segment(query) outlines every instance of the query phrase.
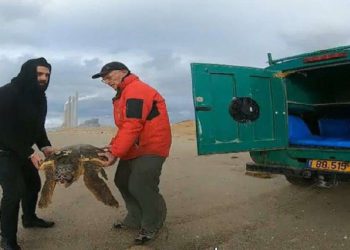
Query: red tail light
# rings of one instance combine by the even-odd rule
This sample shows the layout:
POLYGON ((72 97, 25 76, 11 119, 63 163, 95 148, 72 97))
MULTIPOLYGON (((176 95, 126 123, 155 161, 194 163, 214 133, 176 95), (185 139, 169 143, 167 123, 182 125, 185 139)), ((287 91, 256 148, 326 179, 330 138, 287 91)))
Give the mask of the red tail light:
POLYGON ((313 56, 304 58, 304 63, 310 63, 322 61, 335 59, 347 57, 347 53, 343 52, 339 53, 336 53, 326 54, 318 56, 313 56))

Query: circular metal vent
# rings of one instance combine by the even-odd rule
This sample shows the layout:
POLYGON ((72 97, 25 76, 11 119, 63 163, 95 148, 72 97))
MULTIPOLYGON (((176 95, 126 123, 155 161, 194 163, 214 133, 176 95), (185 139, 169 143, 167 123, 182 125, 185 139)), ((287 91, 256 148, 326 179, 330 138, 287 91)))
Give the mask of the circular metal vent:
POLYGON ((235 97, 231 102, 229 106, 229 112, 233 119, 237 121, 237 122, 244 123, 254 121, 259 117, 259 105, 252 98, 248 97, 235 97))

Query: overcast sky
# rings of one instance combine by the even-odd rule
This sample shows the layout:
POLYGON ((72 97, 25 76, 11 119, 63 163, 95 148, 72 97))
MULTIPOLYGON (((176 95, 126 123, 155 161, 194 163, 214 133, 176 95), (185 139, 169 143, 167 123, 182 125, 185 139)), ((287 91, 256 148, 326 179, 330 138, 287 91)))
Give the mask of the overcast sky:
POLYGON ((190 69, 190 62, 203 62, 260 67, 266 67, 267 53, 272 52, 273 59, 311 51, 350 44, 350 14, 350 1, 346 0, 214 0, 210 1, 202 0, 69 0, 0 0, 0 86, 9 82, 11 78, 17 75, 22 64, 29 58, 44 56, 53 66, 50 85, 47 91, 48 103, 48 111, 47 128, 61 125, 63 117, 63 106, 68 97, 78 91, 81 100, 79 104, 79 122, 93 118, 99 118, 102 124, 112 125, 112 110, 111 99, 114 95, 114 91, 97 80, 92 80, 91 75, 99 71, 103 64, 112 61, 122 61, 143 80, 156 88, 166 99, 172 123, 193 118, 192 91, 190 69))

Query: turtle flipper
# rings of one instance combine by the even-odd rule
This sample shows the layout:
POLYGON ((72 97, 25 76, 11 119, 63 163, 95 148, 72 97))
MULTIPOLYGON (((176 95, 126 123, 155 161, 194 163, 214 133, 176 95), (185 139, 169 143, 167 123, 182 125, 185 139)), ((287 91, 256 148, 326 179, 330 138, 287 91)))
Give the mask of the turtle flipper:
POLYGON ((101 167, 100 172, 102 176, 105 180, 109 180, 108 179, 107 175, 104 169, 102 168, 101 167))
POLYGON ((89 190, 93 193, 97 200, 101 201, 102 202, 106 205, 115 207, 119 207, 119 204, 112 194, 106 183, 98 175, 98 171, 92 167, 88 163, 84 163, 84 180, 85 184, 89 190))
POLYGON ((46 179, 42 189, 41 192, 41 196, 38 204, 39 208, 46 208, 52 202, 52 198, 54 190, 56 185, 56 181, 54 179, 54 170, 51 168, 45 170, 46 179))

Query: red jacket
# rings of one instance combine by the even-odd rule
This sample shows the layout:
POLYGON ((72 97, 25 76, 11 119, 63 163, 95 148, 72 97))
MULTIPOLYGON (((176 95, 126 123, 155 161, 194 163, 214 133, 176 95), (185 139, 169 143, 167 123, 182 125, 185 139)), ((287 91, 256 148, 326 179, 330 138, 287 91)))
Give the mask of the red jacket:
POLYGON ((122 82, 119 86, 121 93, 119 97, 114 98, 113 102, 114 110, 114 117, 115 123, 118 128, 118 132, 112 140, 110 144, 112 154, 121 159, 131 159, 145 155, 155 155, 168 157, 171 143, 171 129, 164 98, 154 89, 140 80, 136 75, 130 73, 122 82))

